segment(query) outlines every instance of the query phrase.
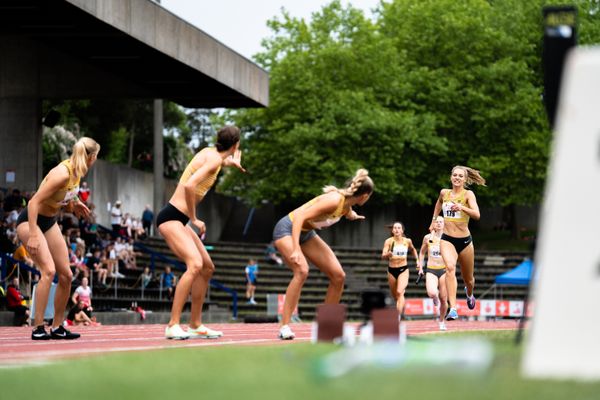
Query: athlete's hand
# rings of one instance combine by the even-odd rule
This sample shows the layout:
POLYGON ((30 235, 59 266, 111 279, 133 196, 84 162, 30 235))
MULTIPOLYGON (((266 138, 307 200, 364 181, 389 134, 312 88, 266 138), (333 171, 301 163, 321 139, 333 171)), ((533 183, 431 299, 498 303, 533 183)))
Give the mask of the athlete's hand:
POLYGON ((198 236, 202 237, 205 234, 206 230, 206 226, 204 222, 198 219, 197 219, 193 221, 192 220, 192 225, 198 229, 198 236))
POLYGON ((241 171, 245 173, 246 169, 242 167, 241 162, 242 151, 239 149, 237 150, 236 150, 234 154, 229 160, 229 165, 233 166, 237 168, 241 171))
POLYGON ((73 212, 77 218, 85 218, 89 217, 90 213, 89 209, 84 203, 80 202, 75 202, 73 205, 73 212))
POLYGON ((26 248, 28 252, 31 256, 34 256, 38 254, 38 252, 40 245, 40 240, 37 234, 31 234, 27 242, 26 248))
POLYGON ((458 203, 453 203, 451 207, 451 210, 454 211, 461 211, 463 207, 462 208, 462 204, 458 203))
POLYGON ((366 217, 358 214, 353 210, 351 210, 347 215, 346 217, 347 219, 352 221, 357 220, 364 220, 365 218, 366 217))
POLYGON ((302 254, 300 249, 294 249, 290 256, 290 261, 295 265, 299 265, 302 256, 300 255, 302 254))

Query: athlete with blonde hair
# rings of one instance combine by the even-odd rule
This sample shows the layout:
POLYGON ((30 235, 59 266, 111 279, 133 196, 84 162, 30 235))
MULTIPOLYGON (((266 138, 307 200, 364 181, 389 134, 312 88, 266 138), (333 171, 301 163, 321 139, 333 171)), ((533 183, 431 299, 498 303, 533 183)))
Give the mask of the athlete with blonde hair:
POLYGON ((318 236, 315 230, 328 227, 339 221, 343 215, 350 220, 360 220, 365 218, 352 210, 352 206, 357 205, 361 206, 365 204, 374 190, 374 185, 366 169, 359 169, 356 174, 346 185, 345 189, 339 189, 334 186, 327 186, 323 188, 323 193, 291 212, 280 220, 274 228, 273 239, 276 247, 293 273, 293 277, 287 289, 279 333, 279 338, 285 340, 293 339, 295 335, 289 326, 292 314, 299 302, 301 290, 307 278, 309 270, 308 261, 311 262, 329 278, 329 284, 324 303, 336 304, 340 301, 344 286, 345 274, 339 262, 331 248, 318 236))
POLYGON ((80 335, 67 330, 62 326, 66 306, 70 295, 72 275, 69 265, 68 249, 57 222, 57 215, 63 206, 71 210, 79 217, 87 217, 90 211, 86 205, 78 199, 79 182, 96 160, 100 146, 95 140, 83 136, 73 146, 71 157, 50 170, 29 202, 27 208, 22 211, 17 221, 17 233, 20 240, 26 244, 27 251, 41 271, 41 277, 35 291, 35 312, 32 336, 32 340, 65 339, 78 339, 80 335), (56 273, 59 276, 54 303, 55 310, 50 334, 44 329, 43 317, 48 301, 50 286, 56 273))
POLYGON ((465 166, 455 166, 452 170, 450 178, 452 189, 442 189, 435 205, 432 221, 429 230, 435 231, 434 225, 440 212, 443 212, 444 222, 444 227, 440 245, 441 254, 446 268, 446 282, 450 309, 447 316, 447 320, 454 320, 458 318, 456 307, 457 286, 456 275, 456 264, 460 262, 462 278, 464 282, 468 309, 474 309, 476 300, 473 292, 475 283, 474 272, 474 248, 471 235, 468 226, 469 218, 479 220, 480 213, 475 194, 467 188, 470 184, 485 185, 485 179, 481 176, 479 171, 465 166))
POLYGON ((222 332, 210 329, 202 324, 202 309, 209 282, 215 267, 206 249, 198 235, 202 236, 206 230, 205 223, 197 218, 196 207, 216 181, 220 169, 224 166, 232 166, 246 172, 241 165, 240 134, 239 127, 227 126, 218 131, 215 147, 204 148, 194 156, 184 171, 174 192, 168 203, 157 215, 156 226, 174 254, 186 264, 187 269, 179 280, 175 290, 170 320, 165 330, 166 339, 217 338, 222 336, 222 332), (181 313, 191 291, 192 298, 191 317, 188 331, 184 330, 180 325, 181 313), (195 233, 191 226, 197 227, 199 234, 195 233))
POLYGON ((395 222, 392 226, 392 237, 385 240, 382 252, 381 258, 388 260, 387 278, 391 294, 396 301, 396 306, 400 315, 404 311, 405 299, 404 295, 409 282, 408 257, 408 253, 410 250, 416 261, 418 270, 421 270, 420 260, 415 247, 411 239, 405 237, 403 224, 399 222, 395 222))

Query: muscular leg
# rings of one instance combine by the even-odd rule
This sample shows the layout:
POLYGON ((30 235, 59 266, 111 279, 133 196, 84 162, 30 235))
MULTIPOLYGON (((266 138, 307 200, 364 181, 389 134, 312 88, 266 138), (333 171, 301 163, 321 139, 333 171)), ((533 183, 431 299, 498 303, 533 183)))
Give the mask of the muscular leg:
POLYGON ((293 242, 291 236, 284 236, 274 242, 275 246, 284 259, 285 263, 293 272, 293 276, 287 288, 282 317, 281 322, 281 326, 289 324, 293 312, 298 304, 302 288, 308 276, 308 262, 302 253, 298 262, 294 263, 289 258, 293 250, 293 242))
POLYGON ((190 237, 194 242, 202 258, 203 267, 199 275, 194 279, 191 290, 192 296, 190 327, 195 329, 202 325, 202 310, 208 288, 215 268, 208 252, 196 233, 188 226, 186 229, 190 237))
POLYGON ((194 242, 188 232, 181 222, 172 220, 163 223, 158 227, 161 234, 165 239, 168 245, 175 255, 185 263, 187 268, 185 272, 181 277, 176 287, 172 305, 171 316, 168 326, 170 327, 180 323, 181 313, 189 295, 194 281, 198 276, 203 268, 203 261, 200 253, 194 242))
POLYGON ((345 274, 340 263, 331 249, 319 236, 315 236, 300 246, 303 252, 308 259, 329 278, 329 283, 325 300, 326 304, 339 304, 343 292, 345 279, 345 274))
MULTIPOLYGON (((46 237, 42 234, 40 229, 36 225, 40 239, 40 245, 37 254, 31 256, 35 264, 41 271, 40 279, 36 286, 35 297, 35 305, 34 326, 43 325, 44 314, 48 301, 49 290, 56 271, 53 259, 49 249, 46 237)), ((23 243, 27 244, 29 237, 29 227, 28 223, 24 222, 17 227, 17 233, 19 238, 23 243)))
POLYGON ((446 281, 446 277, 447 273, 440 276, 438 284, 439 288, 440 308, 440 317, 439 321, 443 323, 448 307, 448 299, 446 281))
POLYGON ((467 287, 467 292, 469 296, 473 294, 475 284, 474 271, 474 247, 471 242, 458 256, 458 261, 460 265, 461 269, 461 275, 466 287, 467 287))
POLYGON ((458 256, 455 248, 453 244, 445 240, 440 240, 440 249, 442 257, 446 266, 446 284, 448 295, 448 300, 450 308, 456 308, 457 284, 456 275, 456 265, 458 256))
POLYGON ((52 328, 57 328, 62 325, 64 318, 65 310, 70 297, 71 285, 73 275, 69 265, 68 252, 66 244, 59 227, 56 224, 45 233, 58 277, 58 283, 55 294, 54 305, 55 311, 53 321, 52 328))
POLYGON ((409 277, 409 273, 408 268, 398 276, 396 289, 397 291, 397 308, 400 315, 402 315, 404 309, 405 303, 405 290, 408 285, 409 277))

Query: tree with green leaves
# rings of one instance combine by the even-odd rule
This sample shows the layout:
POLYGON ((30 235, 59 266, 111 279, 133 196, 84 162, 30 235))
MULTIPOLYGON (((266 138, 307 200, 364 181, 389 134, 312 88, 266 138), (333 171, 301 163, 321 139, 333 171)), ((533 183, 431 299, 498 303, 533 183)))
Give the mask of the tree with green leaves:
MULTIPOLYGON (((220 188, 255 203, 265 199, 277 203, 293 200, 299 201, 316 194, 325 183, 336 183, 358 167, 369 168, 376 185, 376 201, 410 204, 432 204, 441 186, 448 183, 448 172, 454 164, 465 164, 481 170, 490 187, 478 189, 478 196, 483 204, 507 206, 539 203, 543 192, 551 137, 542 101, 542 8, 548 1, 493 0, 469 0, 458 2, 451 0, 396 0, 380 4, 374 22, 367 20, 360 11, 334 1, 312 16, 311 22, 293 18, 286 12, 268 23, 274 34, 263 42, 264 50, 255 59, 271 73, 270 105, 267 109, 233 112, 228 116, 245 131, 245 162, 250 174, 243 177, 237 174, 227 176, 220 188)), ((576 1, 580 11, 580 38, 587 43, 599 42, 598 1, 576 1)))

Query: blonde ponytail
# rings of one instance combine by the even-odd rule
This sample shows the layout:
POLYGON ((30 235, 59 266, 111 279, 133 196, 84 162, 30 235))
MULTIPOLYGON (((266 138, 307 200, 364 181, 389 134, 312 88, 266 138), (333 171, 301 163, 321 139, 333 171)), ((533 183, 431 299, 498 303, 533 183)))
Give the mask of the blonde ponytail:
POLYGON ((71 164, 74 172, 77 177, 81 177, 85 176, 88 170, 88 159, 93 155, 97 155, 100 149, 100 145, 95 140, 88 137, 81 137, 73 146, 71 158, 71 164))
POLYGON ((466 175, 465 186, 469 186, 474 183, 475 184, 483 186, 486 186, 486 180, 480 175, 480 171, 469 167, 458 165, 460 166, 456 166, 452 169, 452 173, 457 169, 461 169, 465 171, 466 175))
POLYGON ((374 189, 374 183, 368 175, 368 171, 365 169, 360 169, 356 172, 355 176, 346 183, 346 187, 344 189, 340 189, 334 186, 330 185, 324 187, 323 190, 324 193, 328 193, 334 191, 338 192, 346 197, 359 196, 365 193, 372 193, 374 189))

